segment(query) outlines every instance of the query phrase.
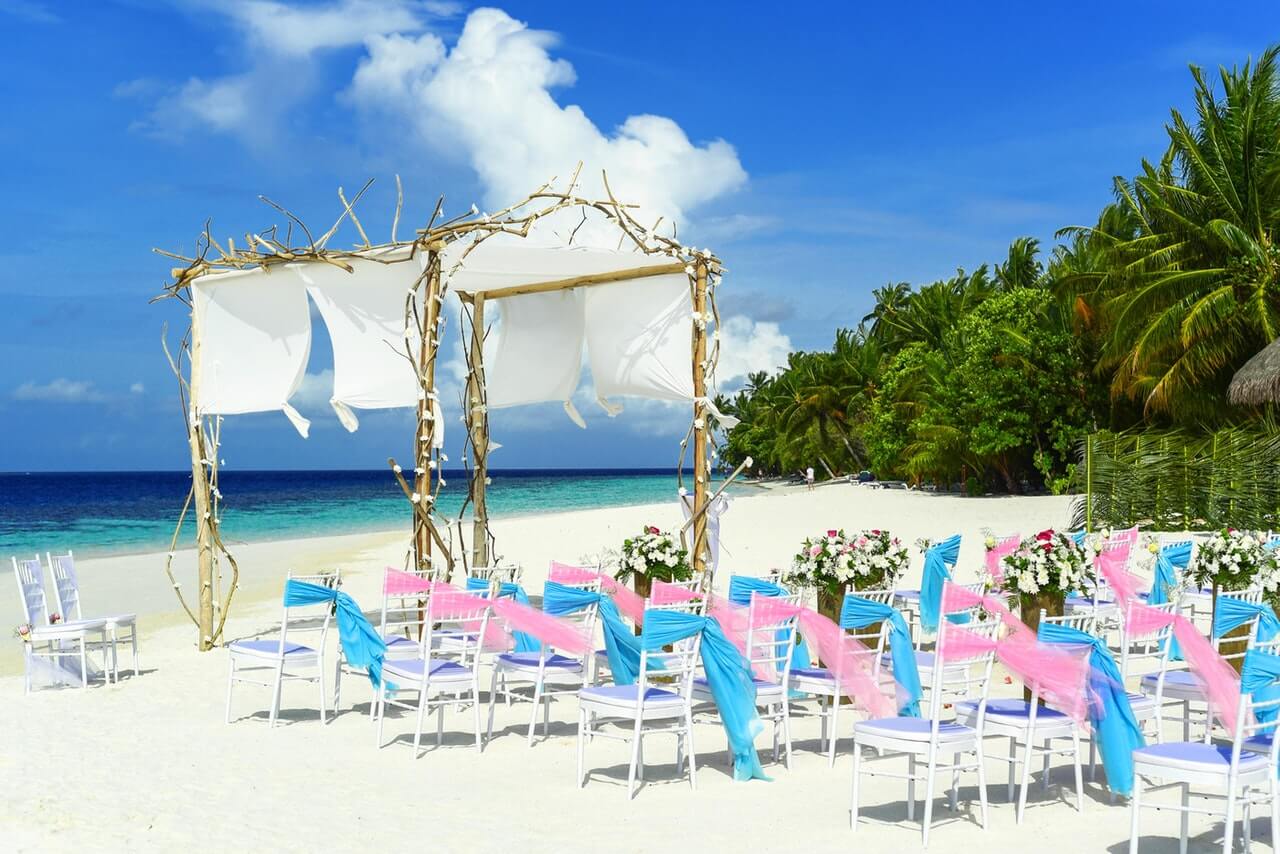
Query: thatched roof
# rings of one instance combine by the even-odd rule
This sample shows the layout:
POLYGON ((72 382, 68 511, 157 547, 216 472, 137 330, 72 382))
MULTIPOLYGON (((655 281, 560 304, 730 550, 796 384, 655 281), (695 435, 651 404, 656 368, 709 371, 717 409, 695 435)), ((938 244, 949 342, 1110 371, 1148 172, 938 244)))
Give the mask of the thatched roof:
POLYGON ((1234 375, 1228 390, 1230 402, 1237 405, 1260 405, 1264 403, 1280 401, 1280 337, 1254 356, 1234 375))

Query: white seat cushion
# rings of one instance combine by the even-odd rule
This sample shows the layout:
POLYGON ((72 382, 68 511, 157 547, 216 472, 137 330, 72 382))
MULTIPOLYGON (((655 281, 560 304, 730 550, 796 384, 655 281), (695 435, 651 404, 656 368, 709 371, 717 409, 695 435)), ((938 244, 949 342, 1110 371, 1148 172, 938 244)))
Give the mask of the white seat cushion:
MULTIPOLYGON (((881 738, 891 738, 924 742, 930 739, 932 722, 926 718, 897 717, 874 719, 856 722, 854 726, 855 740, 860 733, 881 738)), ((944 722, 939 725, 939 742, 959 741, 972 738, 977 734, 972 728, 954 722, 944 722)))
MULTIPOLYGON (((498 655, 497 660, 503 670, 538 671, 540 664, 540 653, 536 652, 529 653, 506 653, 498 655)), ((579 672, 583 666, 580 660, 556 654, 547 657, 545 664, 545 669, 550 670, 579 672)))
MULTIPOLYGON (((426 662, 420 658, 415 659, 384 661, 383 673, 390 682, 423 682, 426 662)), ((471 670, 453 661, 433 658, 429 674, 430 683, 461 682, 469 682, 473 676, 471 670)))
MULTIPOLYGON (((1133 755, 1135 764, 1209 773, 1217 772, 1226 775, 1229 769, 1232 750, 1231 746, 1188 742, 1169 742, 1135 749, 1133 755)), ((1264 769, 1269 758, 1262 754, 1241 752, 1239 766, 1240 772, 1251 772, 1264 769)))
MULTIPOLYGON (((229 651, 233 653, 265 658, 278 658, 281 651, 281 645, 279 639, 259 639, 257 640, 243 640, 235 641, 228 645, 229 651)), ((283 651, 285 657, 296 657, 313 656, 317 653, 313 648, 303 645, 290 642, 286 642, 283 651)))
MULTIPOLYGON (((1166 672, 1163 687, 1163 694, 1166 698, 1175 699, 1195 700, 1204 698, 1204 692, 1197 678, 1189 670, 1171 670, 1166 672)), ((1145 693, 1153 695, 1156 693, 1159 673, 1151 673, 1142 677, 1140 684, 1141 690, 1145 693)))
MULTIPOLYGON (((584 703, 612 706, 619 709, 634 708, 637 701, 639 686, 634 684, 622 686, 615 685, 591 687, 579 690, 579 698, 584 703)), ((650 686, 645 689, 644 702, 645 707, 679 707, 684 701, 675 692, 650 686)))

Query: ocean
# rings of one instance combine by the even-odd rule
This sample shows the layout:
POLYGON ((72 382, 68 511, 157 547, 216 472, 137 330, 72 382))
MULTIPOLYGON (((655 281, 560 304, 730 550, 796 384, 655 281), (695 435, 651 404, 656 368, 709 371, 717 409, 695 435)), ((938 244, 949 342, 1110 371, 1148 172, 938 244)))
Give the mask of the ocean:
MULTIPOLYGON (((71 549, 83 557, 167 550, 191 479, 188 472, 63 472, 55 473, 0 473, 0 559, 71 549)), ((222 524, 227 543, 264 541, 407 528, 410 517, 407 501, 389 471, 225 471, 219 476, 223 501, 222 524)), ((673 469, 508 469, 492 471, 487 494, 491 518, 600 507, 675 502, 677 485, 673 469)), ((446 471, 439 509, 451 519, 456 515, 468 488, 464 471, 446 471)), ((178 547, 190 547, 195 536, 191 512, 178 547)))

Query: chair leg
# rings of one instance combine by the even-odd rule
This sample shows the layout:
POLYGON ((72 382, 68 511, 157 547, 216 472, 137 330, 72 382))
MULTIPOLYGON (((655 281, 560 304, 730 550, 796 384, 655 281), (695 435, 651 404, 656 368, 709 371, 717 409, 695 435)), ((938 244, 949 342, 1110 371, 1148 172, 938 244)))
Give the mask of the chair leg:
POLYGON ((271 707, 269 714, 269 727, 274 727, 277 719, 281 701, 283 678, 284 661, 281 659, 275 671, 275 678, 273 688, 273 693, 271 707))
POLYGON ((853 757, 853 771, 851 789, 850 814, 850 827, 852 831, 856 831, 858 818, 859 802, 859 781, 862 750, 855 739, 853 757))
POLYGON ((791 767, 792 743, 790 725, 789 702, 785 697, 782 703, 782 723, 785 746, 785 766, 789 771, 791 767))
POLYGON ((632 750, 628 774, 627 784, 628 800, 633 799, 635 794, 634 782, 636 775, 641 743, 641 726, 642 722, 640 716, 637 716, 634 726, 632 742, 632 750))
POLYGON ((236 662, 234 657, 230 657, 229 673, 227 691, 225 722, 231 724, 231 714, 232 694, 236 670, 236 662))
POLYGON ((1076 804, 1078 812, 1083 812, 1083 779, 1081 763, 1081 748, 1078 731, 1073 729, 1072 733, 1074 766, 1076 789, 1076 804))
POLYGON ((478 752, 483 752, 484 747, 484 743, 482 739, 482 726, 480 709, 479 704, 479 682, 478 673, 473 676, 472 691, 472 697, 473 717, 476 747, 478 752))
POLYGON ((1246 787, 1243 792, 1242 811, 1243 851, 1247 854, 1251 851, 1251 802, 1252 798, 1250 789, 1246 787))
POLYGON ((915 811, 916 773, 916 756, 913 754, 908 757, 908 770, 909 776, 907 784, 907 821, 914 820, 915 811))
POLYGON ((420 744, 424 718, 427 705, 427 690, 425 682, 418 691, 418 704, 413 745, 413 755, 416 760, 419 756, 419 748, 420 744))
POLYGON ((535 735, 537 722, 541 701, 543 689, 541 678, 534 683, 532 706, 532 712, 528 728, 527 741, 529 746, 533 746, 535 735))
POLYGON ((927 847, 932 815, 934 792, 934 786, 936 770, 936 757, 934 749, 931 748, 927 765, 925 787, 926 792, 925 797, 922 832, 922 847, 927 847))
POLYGON ((589 725, 588 712, 580 706, 579 715, 577 741, 577 770, 576 783, 578 788, 583 788, 585 784, 584 773, 584 759, 586 732, 589 725))
MULTIPOLYGON (((820 733, 820 745, 824 748, 828 748, 828 719, 829 713, 827 707, 827 698, 824 696, 819 696, 820 733)), ((834 747, 830 746, 831 760, 830 764, 833 766, 834 762, 834 747)))
POLYGON ((80 661, 82 681, 82 689, 87 689, 87 662, 86 639, 83 635, 80 638, 80 661))
POLYGON ((1046 738, 1044 744, 1042 760, 1042 791, 1047 791, 1049 787, 1050 775, 1051 770, 1050 766, 1052 741, 1050 738, 1046 738))
POLYGON ((1138 854, 1139 836, 1139 815, 1141 807, 1141 796, 1142 782, 1141 777, 1135 774, 1131 804, 1131 824, 1129 848, 1129 854, 1138 854))
POLYGON ((1226 804, 1224 819, 1224 829, 1223 854, 1231 854, 1234 838, 1234 830, 1235 808, 1236 790, 1234 786, 1229 786, 1227 791, 1226 804))
POLYGON ((976 766, 978 781, 981 821, 981 826, 985 830, 987 826, 988 816, 988 811, 984 755, 982 745, 979 741, 976 751, 976 766))
POLYGON ((386 690, 385 681, 378 686, 376 699, 373 710, 371 708, 371 715, 375 717, 377 725, 375 739, 376 746, 380 748, 383 746, 383 724, 385 715, 386 695, 386 690))
POLYGON ((829 767, 834 767, 834 762, 839 735, 838 722, 840 706, 840 698, 838 694, 832 698, 830 711, 831 725, 828 752, 829 767))
POLYGON ((136 623, 131 629, 130 635, 132 648, 133 676, 136 677, 139 675, 139 656, 138 651, 137 628, 136 623))
POLYGON ((1269 780, 1271 815, 1271 824, 1272 846, 1273 850, 1280 846, 1280 791, 1277 790, 1276 775, 1271 775, 1269 780))
POLYGON ((436 717, 437 721, 436 736, 436 748, 442 747, 443 742, 444 720, 444 715, 448 702, 442 695, 437 702, 436 717))
POLYGON ((1016 824, 1021 824, 1024 814, 1027 791, 1031 782, 1030 777, 1030 769, 1034 756, 1034 748, 1031 733, 1027 733, 1023 754, 1021 782, 1019 790, 1015 821, 1016 824))
POLYGON ((686 713, 686 737, 687 741, 686 752, 691 789, 696 792, 696 764, 693 729, 693 722, 691 708, 686 713))
POLYGON ((496 661, 492 673, 489 695, 488 718, 486 733, 486 742, 491 741, 493 728, 498 681, 498 667, 496 661))
POLYGON ((1007 771, 1007 793, 1006 800, 1010 803, 1014 802, 1017 768, 1017 744, 1016 737, 1010 736, 1009 741, 1007 771))
POLYGON ((322 658, 319 664, 317 682, 318 682, 320 697, 320 718, 323 726, 327 721, 327 697, 324 670, 324 663, 322 658))

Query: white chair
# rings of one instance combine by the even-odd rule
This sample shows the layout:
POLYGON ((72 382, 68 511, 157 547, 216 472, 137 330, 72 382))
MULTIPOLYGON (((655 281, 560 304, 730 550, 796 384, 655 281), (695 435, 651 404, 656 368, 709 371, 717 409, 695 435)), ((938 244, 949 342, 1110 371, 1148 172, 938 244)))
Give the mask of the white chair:
MULTIPOLYGON (((577 754, 577 781, 579 789, 584 787, 587 779, 585 768, 585 744, 597 737, 630 742, 632 746, 627 782, 628 801, 634 797, 636 780, 643 782, 643 738, 653 734, 674 734, 677 740, 676 767, 679 773, 687 763, 691 789, 696 790, 696 764, 693 740, 692 704, 694 679, 698 666, 702 637, 700 632, 674 644, 670 652, 662 652, 662 687, 650 684, 648 672, 649 651, 642 649, 637 682, 632 685, 588 686, 579 691, 579 720, 577 754), (618 731, 603 728, 617 725, 618 731)), ((659 606, 649 606, 649 610, 691 611, 688 602, 659 606)))
MULTIPOLYGON (((390 594, 384 581, 380 618, 377 629, 386 646, 383 660, 411 659, 419 657, 420 640, 425 629, 426 605, 427 593, 390 594)), ((361 677, 367 676, 365 668, 352 668, 347 663, 344 650, 339 644, 339 659, 335 683, 333 708, 336 714, 340 706, 341 687, 344 675, 348 673, 361 677)), ((441 580, 442 573, 436 568, 406 570, 403 572, 420 578, 424 583, 441 580)), ((376 697, 370 702, 369 711, 370 722, 375 721, 376 697)), ((388 568, 383 576, 398 571, 388 568)))
MULTIPOLYGON (((1211 741, 1213 727, 1213 714, 1198 678, 1185 667, 1171 668, 1169 654, 1171 644, 1165 644, 1158 671, 1144 675, 1140 683, 1141 691, 1151 697, 1156 708, 1157 738, 1163 742, 1163 723, 1171 706, 1181 711, 1169 717, 1183 721, 1183 741, 1190 741, 1193 723, 1199 721, 1204 727, 1204 743, 1211 741)), ((1261 589, 1221 592, 1218 596, 1227 596, 1255 603, 1261 602, 1261 589)), ((1243 660, 1246 648, 1225 655, 1221 652, 1223 637, 1211 637, 1214 648, 1227 661, 1243 660)), ((1247 621, 1249 644, 1256 638, 1258 617, 1247 621)))
MULTIPOLYGON (((328 709, 325 683, 327 634, 334 615, 333 602, 283 607, 279 638, 244 639, 233 641, 227 645, 230 666, 227 690, 226 722, 231 723, 233 686, 238 682, 257 685, 273 689, 268 719, 269 727, 274 727, 279 714, 284 681, 316 682, 319 686, 321 723, 326 723, 328 709), (318 633, 314 646, 301 644, 289 638, 318 633), (246 674, 269 674, 267 682, 246 674), (316 612, 322 612, 322 617, 316 622, 316 612)), ((340 587, 340 574, 336 572, 318 575, 294 576, 291 571, 286 578, 333 588, 340 587)))
POLYGON ((77 659, 81 688, 87 688, 90 672, 88 653, 92 648, 106 652, 108 644, 105 620, 64 620, 65 614, 59 614, 58 622, 51 622, 47 596, 43 580, 43 568, 38 556, 33 559, 20 561, 11 557, 25 622, 30 629, 23 645, 24 661, 24 695, 32 692, 33 670, 42 666, 50 684, 60 683, 73 675, 67 658, 77 659))
MULTIPOLYGON (((993 754, 987 757, 1008 763, 1007 796, 1013 801, 1019 747, 1022 748, 1022 769, 1016 809, 1016 823, 1021 824, 1024 814, 1031 767, 1037 753, 1043 758, 1042 785, 1048 789, 1051 758, 1056 755, 1071 755, 1074 764, 1077 812, 1083 812, 1083 781, 1079 733, 1079 727, 1071 717, 1059 710, 1041 705, 1039 692, 1032 683, 1030 700, 1002 698, 986 702, 984 738, 1005 737, 1009 739, 1008 756, 993 754), (1053 747, 1053 741, 1070 741, 1067 747, 1053 747)), ((1041 609, 1040 618, 1041 622, 1054 622, 1087 632, 1092 624, 1094 614, 1088 613, 1051 618, 1041 609)), ((972 727, 976 726, 980 701, 966 700, 956 704, 957 721, 972 727)), ((1080 696, 1087 696, 1088 668, 1082 668, 1079 689, 1080 696)))
MULTIPOLYGON (((1097 623, 1102 624, 1118 616, 1117 597, 1103 577, 1099 573, 1083 596, 1068 595, 1065 600, 1065 610, 1068 615, 1089 614, 1097 623)), ((1123 552, 1127 559, 1131 559, 1133 545, 1128 539, 1112 539, 1101 546, 1100 553, 1123 552)))
MULTIPOLYGON (((533 746, 540 705, 543 713, 543 735, 550 737, 550 704, 554 698, 576 694, 593 681, 594 655, 590 652, 580 655, 558 653, 543 642, 537 652, 512 652, 499 654, 494 658, 489 696, 488 723, 488 738, 492 738, 495 704, 501 696, 509 707, 513 700, 532 702, 532 709, 527 735, 528 745, 533 746), (514 689, 522 686, 530 687, 528 695, 514 689)), ((594 638, 599 605, 593 603, 562 618, 579 624, 583 637, 594 638)), ((594 581, 570 586, 598 593, 601 582, 594 581)))
MULTIPOLYGON (((757 605, 762 601, 780 601, 793 606, 798 604, 799 596, 763 597, 758 593, 753 593, 748 606, 748 618, 745 652, 753 674, 756 707, 763 712, 761 718, 773 724, 773 760, 778 761, 780 740, 785 748, 785 766, 790 769, 791 749, 790 717, 791 659, 795 644, 797 615, 780 620, 757 617, 757 605)), ((713 703, 714 699, 706 677, 696 677, 693 684, 693 699, 699 703, 713 703)), ((709 710, 708 717, 718 720, 718 715, 709 710)))
POLYGON ((472 707, 476 749, 483 751, 479 693, 479 678, 483 641, 491 614, 491 604, 479 597, 436 592, 428 598, 425 628, 419 646, 419 655, 412 659, 395 659, 383 662, 383 678, 376 696, 377 742, 381 748, 386 707, 390 705, 416 712, 416 721, 413 740, 414 758, 418 758, 424 719, 433 706, 437 713, 436 747, 443 745, 444 710, 450 707, 461 709, 468 705, 472 707), (442 630, 458 641, 453 653, 446 656, 439 652, 433 636, 442 630), (417 692, 417 701, 415 706, 395 700, 396 695, 407 691, 417 692), (390 681, 395 690, 387 688, 390 681))
MULTIPOLYGON (((1262 723, 1257 720, 1258 710, 1280 710, 1280 698, 1254 703, 1252 696, 1241 692, 1236 719, 1235 733, 1230 745, 1188 741, 1160 743, 1137 749, 1133 753, 1135 778, 1131 810, 1130 854, 1137 854, 1140 836, 1140 811, 1143 807, 1174 810, 1180 813, 1179 851, 1186 853, 1188 845, 1190 813, 1222 816, 1224 820, 1223 853, 1228 854, 1233 849, 1237 803, 1241 809, 1245 852, 1249 850, 1251 839, 1251 806, 1269 806, 1273 846, 1280 837, 1280 792, 1277 788, 1277 753, 1280 743, 1274 732, 1275 722, 1262 723), (1150 793, 1176 787, 1181 791, 1178 805, 1143 803, 1144 777, 1166 781, 1145 791, 1150 793), (1225 789, 1225 795, 1214 793, 1194 793, 1199 797, 1224 802, 1220 810, 1197 808, 1190 805, 1193 784, 1225 789)), ((1257 650, 1273 654, 1280 652, 1280 643, 1256 644, 1257 650)))
MULTIPOLYGON (((817 713, 805 713, 792 709, 792 717, 817 715, 821 720, 820 744, 827 751, 829 767, 833 767, 839 731, 838 722, 845 686, 844 664, 848 657, 854 660, 865 656, 872 676, 879 684, 887 679, 891 683, 892 677, 888 668, 882 668, 891 625, 886 621, 863 630, 845 629, 841 639, 843 647, 847 652, 841 656, 835 672, 826 667, 793 668, 791 672, 791 686, 794 691, 818 697, 820 705, 817 713)), ((889 606, 894 597, 892 589, 859 591, 851 589, 846 593, 889 606)))
MULTIPOLYGON (((72 551, 68 550, 67 554, 55 556, 46 551, 46 559, 54 585, 54 591, 60 613, 65 618, 73 618, 77 621, 83 621, 81 601, 72 551)), ((97 618, 104 620, 109 641, 111 657, 110 668, 113 680, 119 682, 118 644, 122 639, 130 642, 132 654, 132 670, 135 677, 139 674, 139 661, 136 620, 136 614, 119 614, 97 618)))
MULTIPOLYGON (((931 672, 932 685, 928 718, 899 717, 864 720, 854 724, 854 761, 850 817, 851 829, 857 830, 861 776, 886 776, 908 780, 907 819, 914 819, 916 783, 923 779, 926 787, 921 844, 927 847, 932 817, 935 778, 938 771, 951 772, 950 802, 952 809, 956 806, 958 777, 961 772, 972 771, 977 773, 982 828, 987 824, 986 783, 982 752, 985 717, 994 653, 988 650, 975 656, 944 658, 931 672), (971 697, 974 691, 977 695, 973 726, 942 720, 945 696, 971 697), (909 761, 907 775, 865 770, 863 764, 904 757, 909 761), (923 775, 917 772, 917 764, 922 757, 927 767, 923 775), (864 753, 864 748, 873 749, 874 753, 864 753)), ((947 633, 966 629, 987 640, 994 638, 1000 622, 992 619, 965 629, 943 619, 939 627, 939 647, 945 649, 947 633)))

